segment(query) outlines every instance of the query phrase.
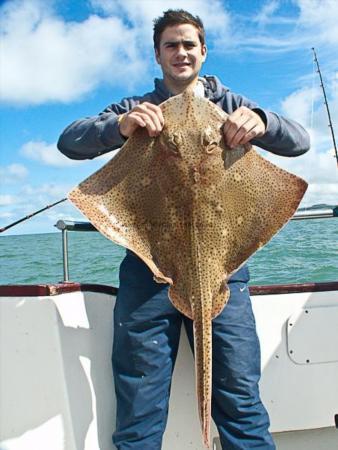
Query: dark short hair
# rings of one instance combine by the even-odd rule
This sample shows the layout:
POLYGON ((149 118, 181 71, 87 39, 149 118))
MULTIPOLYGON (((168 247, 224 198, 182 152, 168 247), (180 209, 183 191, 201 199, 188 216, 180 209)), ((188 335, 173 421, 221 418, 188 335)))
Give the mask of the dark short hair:
POLYGON ((198 30, 198 34, 201 45, 205 45, 205 32, 203 24, 201 20, 198 16, 194 16, 188 12, 182 9, 169 9, 163 13, 163 15, 153 20, 154 26, 153 28, 154 34, 153 33, 154 48, 159 51, 161 36, 165 28, 181 24, 191 24, 198 30))

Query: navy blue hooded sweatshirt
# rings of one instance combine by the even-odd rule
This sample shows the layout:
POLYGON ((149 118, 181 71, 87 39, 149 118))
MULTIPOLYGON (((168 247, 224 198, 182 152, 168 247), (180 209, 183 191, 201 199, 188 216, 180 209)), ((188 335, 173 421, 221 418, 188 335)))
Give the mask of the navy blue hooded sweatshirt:
MULTIPOLYGON (((158 105, 172 96, 161 79, 155 79, 155 90, 140 96, 135 96, 123 99, 118 103, 111 104, 102 112, 96 116, 77 120, 68 126, 61 135, 58 142, 58 148, 63 154, 72 159, 91 159, 122 146, 125 141, 124 137, 120 134, 117 120, 118 116, 129 111, 139 103, 148 102, 158 105)), ((298 123, 261 108, 255 103, 244 97, 234 93, 224 86, 216 77, 208 75, 200 78, 204 86, 205 97, 217 105, 227 113, 230 114, 241 106, 245 106, 253 110, 260 115, 266 126, 265 136, 251 140, 252 144, 276 154, 289 157, 301 155, 309 149, 310 143, 309 135, 298 123)))

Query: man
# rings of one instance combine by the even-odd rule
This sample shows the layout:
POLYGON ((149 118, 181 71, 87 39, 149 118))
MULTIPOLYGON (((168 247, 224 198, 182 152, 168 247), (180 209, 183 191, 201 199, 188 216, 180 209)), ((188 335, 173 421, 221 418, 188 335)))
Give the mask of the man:
MULTIPOLYGON (((215 103, 230 115, 223 128, 225 142, 231 148, 250 142, 262 148, 284 156, 298 156, 309 149, 309 136, 299 124, 262 109, 254 103, 229 91, 213 76, 199 77, 199 73, 207 54, 203 25, 200 19, 182 10, 168 10, 154 22, 154 44, 156 60, 163 72, 163 80, 155 80, 155 90, 140 97, 125 98, 118 104, 112 104, 97 116, 76 121, 67 128, 61 136, 58 145, 61 152, 73 159, 92 158, 121 146, 139 126, 146 128, 150 136, 157 136, 163 128, 164 120, 159 104, 171 96, 179 94, 188 88, 215 103)), ((114 328, 113 365, 117 403, 117 422, 113 440, 118 450, 160 450, 166 422, 171 378, 178 347, 181 323, 185 325, 189 339, 192 345, 192 322, 177 311, 171 304, 167 295, 168 287, 153 281, 152 274, 144 263, 128 250, 120 268, 120 286, 115 308, 114 328)), ((260 352, 247 285, 249 274, 246 266, 235 273, 228 282, 231 292, 229 303, 220 315, 213 320, 213 382, 212 415, 218 428, 223 450, 234 450, 251 448, 269 450, 276 448, 268 431, 269 423, 268 415, 259 397, 258 383, 260 376, 260 352)))

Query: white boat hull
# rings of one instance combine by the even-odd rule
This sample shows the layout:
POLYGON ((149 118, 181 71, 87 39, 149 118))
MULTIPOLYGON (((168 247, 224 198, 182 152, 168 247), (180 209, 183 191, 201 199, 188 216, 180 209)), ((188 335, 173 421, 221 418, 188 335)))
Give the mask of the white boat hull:
MULTIPOLYGON (((110 359, 112 343, 112 314, 115 297, 104 293, 76 292, 54 295, 21 297, 0 297, 1 336, 0 423, 0 450, 113 450, 111 439, 115 418, 115 403, 110 359)), ((338 450, 338 431, 335 427, 335 416, 338 412, 338 290, 334 291, 252 296, 253 304, 262 351, 262 366, 261 395, 271 417, 271 430, 274 434, 278 450, 338 450)), ((168 424, 163 443, 163 450, 203 450, 196 405, 193 361, 186 337, 183 332, 173 381, 168 424)), ((212 428, 212 436, 215 449, 220 449, 216 428, 212 428)))

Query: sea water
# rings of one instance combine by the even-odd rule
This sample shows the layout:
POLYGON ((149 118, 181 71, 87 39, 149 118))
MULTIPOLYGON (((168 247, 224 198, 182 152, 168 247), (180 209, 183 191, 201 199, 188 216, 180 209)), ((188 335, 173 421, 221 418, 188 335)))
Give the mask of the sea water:
MULTIPOLYGON (((249 259, 249 265, 251 276, 251 284, 270 284, 338 281, 338 217, 327 219, 318 219, 291 221, 262 249, 249 259)), ((0 284, 42 284, 57 283, 63 281, 62 248, 61 232, 46 234, 0 236, 0 284)), ((123 248, 116 245, 96 232, 68 232, 69 268, 70 281, 86 283, 97 283, 118 286, 118 276, 119 266, 126 252, 123 248)), ((173 249, 177 245, 173 242, 173 249)))

